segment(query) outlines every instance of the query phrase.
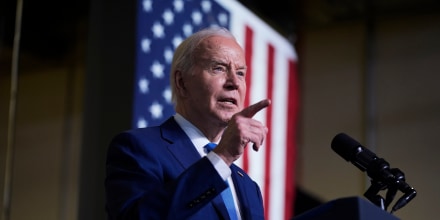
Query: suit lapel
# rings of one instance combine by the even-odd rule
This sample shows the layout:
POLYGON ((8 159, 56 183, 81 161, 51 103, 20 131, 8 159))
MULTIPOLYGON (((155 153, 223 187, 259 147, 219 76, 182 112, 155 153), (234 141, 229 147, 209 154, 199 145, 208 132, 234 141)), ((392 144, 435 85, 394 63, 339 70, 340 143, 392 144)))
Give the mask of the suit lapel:
POLYGON ((200 159, 200 156, 189 138, 176 122, 172 116, 168 120, 161 125, 162 138, 166 140, 169 143, 168 148, 173 155, 176 159, 182 166, 185 170, 187 168, 195 162, 200 159))
MULTIPOLYGON (((201 158, 195 147, 189 138, 186 134, 176 122, 173 117, 171 117, 161 125, 161 130, 162 138, 168 142, 168 148, 171 153, 182 166, 183 170, 187 168, 193 164, 201 158)), ((226 220, 230 220, 226 207, 220 195, 218 195, 211 203, 218 214, 221 218, 226 220)))
POLYGON ((237 197, 240 204, 239 206, 242 219, 248 219, 247 217, 251 215, 247 212, 249 204, 249 203, 245 194, 246 192, 246 186, 244 186, 244 184, 243 179, 244 175, 240 169, 234 164, 231 167, 231 176, 234 183, 234 185, 237 197))

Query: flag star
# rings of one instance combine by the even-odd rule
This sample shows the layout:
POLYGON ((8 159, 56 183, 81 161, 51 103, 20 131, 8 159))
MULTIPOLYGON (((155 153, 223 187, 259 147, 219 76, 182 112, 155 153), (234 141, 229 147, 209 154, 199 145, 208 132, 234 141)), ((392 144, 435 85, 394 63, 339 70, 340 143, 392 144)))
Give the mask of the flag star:
POLYGON ((198 11, 194 11, 191 16, 194 24, 196 25, 200 25, 202 21, 202 14, 198 11))
POLYGON ((144 128, 148 126, 148 125, 147 121, 143 118, 139 118, 141 119, 138 119, 137 123, 137 127, 140 128, 144 128))
POLYGON ((217 24, 215 23, 213 23, 209 25, 211 26, 209 27, 221 27, 217 24))
POLYGON ((149 110, 152 116, 152 118, 157 119, 158 119, 162 117, 162 113, 163 109, 162 105, 157 102, 155 102, 150 106, 149 110))
POLYGON ((167 102, 167 103, 171 103, 172 94, 171 91, 170 87, 167 87, 163 92, 163 94, 162 94, 164 98, 167 102))
POLYGON ((145 39, 142 39, 141 44, 142 51, 146 53, 150 52, 150 50, 151 40, 147 38, 143 38, 145 39))
POLYGON ((175 0, 173 4, 174 6, 174 10, 177 12, 182 12, 184 7, 184 4, 183 0, 175 0))
POLYGON ((149 81, 145 78, 143 78, 139 80, 138 84, 140 91, 142 94, 146 94, 149 90, 149 81))
POLYGON ((154 62, 151 67, 150 70, 153 74, 154 77, 157 78, 163 78, 164 76, 164 66, 160 63, 158 61, 154 61, 154 62))
POLYGON ((164 27, 158 22, 156 22, 152 27, 152 31, 155 37, 158 38, 163 38, 165 35, 164 31, 164 27))
POLYGON ((143 10, 147 12, 151 12, 152 10, 152 0, 143 0, 143 10))
POLYGON ((228 15, 224 13, 220 13, 218 16, 219 23, 223 26, 226 26, 228 21, 228 15))
POLYGON ((173 56, 173 52, 170 48, 166 48, 164 51, 164 56, 165 60, 167 63, 171 63, 173 56))
POLYGON ((173 23, 174 19, 174 15, 172 11, 168 9, 166 10, 165 10, 162 16, 165 22, 165 24, 169 25, 173 23))
POLYGON ((204 12, 207 13, 211 11, 211 6, 212 6, 210 1, 205 0, 201 2, 201 6, 204 12))
POLYGON ((174 46, 174 48, 177 48, 182 41, 183 41, 182 37, 181 37, 178 35, 177 35, 173 38, 172 42, 174 46))
POLYGON ((193 32, 193 27, 189 24, 184 24, 183 27, 183 31, 186 37, 189 37, 193 32))

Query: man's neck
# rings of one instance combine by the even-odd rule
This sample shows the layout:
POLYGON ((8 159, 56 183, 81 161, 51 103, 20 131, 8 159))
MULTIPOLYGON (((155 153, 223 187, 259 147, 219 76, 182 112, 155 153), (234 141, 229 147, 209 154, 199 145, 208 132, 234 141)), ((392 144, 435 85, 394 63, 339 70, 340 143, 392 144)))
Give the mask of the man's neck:
POLYGON ((200 118, 193 118, 188 115, 185 114, 177 111, 177 113, 181 115, 181 116, 195 127, 200 130, 205 137, 211 142, 218 142, 220 139, 222 135, 225 128, 224 126, 221 126, 216 123, 211 122, 204 120, 200 120, 200 118))

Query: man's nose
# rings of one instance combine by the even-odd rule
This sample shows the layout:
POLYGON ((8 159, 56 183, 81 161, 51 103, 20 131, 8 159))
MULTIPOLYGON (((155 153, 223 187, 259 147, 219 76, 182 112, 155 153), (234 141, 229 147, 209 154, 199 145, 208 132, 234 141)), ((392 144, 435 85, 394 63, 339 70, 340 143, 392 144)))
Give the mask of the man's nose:
POLYGON ((226 75, 226 80, 225 87, 232 90, 234 89, 238 89, 240 85, 240 81, 238 77, 237 72, 233 70, 230 70, 226 75))

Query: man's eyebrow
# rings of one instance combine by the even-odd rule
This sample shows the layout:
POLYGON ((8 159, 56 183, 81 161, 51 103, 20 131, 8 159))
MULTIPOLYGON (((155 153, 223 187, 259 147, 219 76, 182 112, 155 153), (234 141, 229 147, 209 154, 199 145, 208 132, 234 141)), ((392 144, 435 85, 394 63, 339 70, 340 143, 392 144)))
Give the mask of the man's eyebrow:
POLYGON ((218 60, 213 60, 215 59, 211 60, 208 62, 212 65, 223 65, 228 66, 228 64, 226 62, 218 60))
MULTIPOLYGON (((230 66, 227 62, 219 60, 213 60, 215 59, 209 61, 211 62, 208 62, 212 65, 220 65, 229 67, 230 66)), ((246 69, 247 69, 247 66, 245 65, 241 66, 240 65, 237 69, 241 70, 246 69)))

